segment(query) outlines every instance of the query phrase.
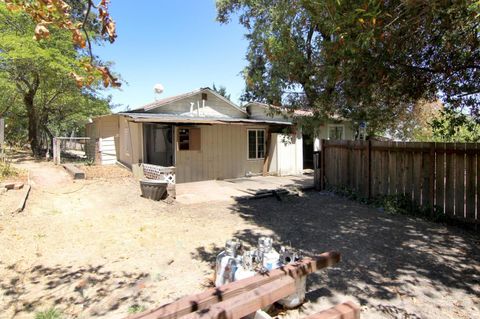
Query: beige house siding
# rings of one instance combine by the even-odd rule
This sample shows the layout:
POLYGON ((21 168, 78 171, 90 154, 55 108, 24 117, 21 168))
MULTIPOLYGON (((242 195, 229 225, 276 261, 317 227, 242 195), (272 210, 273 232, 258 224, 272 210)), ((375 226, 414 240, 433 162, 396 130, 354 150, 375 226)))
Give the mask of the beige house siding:
POLYGON ((248 118, 246 113, 231 105, 214 95, 207 92, 207 99, 204 106, 201 91, 199 93, 187 98, 172 102, 168 104, 149 110, 148 113, 161 113, 197 117, 218 117, 241 118, 248 118))
POLYGON ((184 151, 176 150, 176 174, 177 182, 186 182, 217 179, 223 179, 241 177, 250 172, 254 174, 258 174, 262 172, 264 159, 252 160, 248 159, 247 129, 254 128, 260 128, 267 129, 267 126, 222 125, 214 125, 208 126, 196 126, 201 128, 201 149, 198 151, 184 151))
POLYGON ((320 151, 321 149, 320 140, 324 139, 328 140, 329 138, 329 127, 333 125, 334 126, 343 126, 344 130, 344 134, 343 139, 346 140, 354 140, 355 138, 355 131, 352 126, 352 123, 348 121, 335 122, 331 121, 333 122, 326 123, 321 125, 320 126, 316 132, 316 136, 314 142, 314 151, 320 151))
POLYGON ((94 140, 98 140, 99 143, 100 157, 102 164, 114 164, 120 152, 119 139, 119 124, 118 115, 114 115, 112 114, 98 117, 94 119, 92 123, 87 124, 87 128, 86 130, 89 137, 94 140))
POLYGON ((141 123, 136 123, 127 121, 126 117, 121 116, 119 119, 119 131, 120 149, 118 158, 121 163, 129 167, 133 164, 137 164, 143 162, 143 127, 141 123))
POLYGON ((291 120, 287 118, 286 118, 281 114, 280 114, 273 112, 271 113, 265 106, 252 103, 248 105, 248 111, 251 119, 266 120, 287 121, 291 120))
POLYGON ((302 134, 301 130, 297 130, 297 134, 288 136, 280 133, 272 133, 271 136, 270 152, 269 171, 270 174, 279 176, 294 175, 302 174, 303 168, 303 155, 302 134))

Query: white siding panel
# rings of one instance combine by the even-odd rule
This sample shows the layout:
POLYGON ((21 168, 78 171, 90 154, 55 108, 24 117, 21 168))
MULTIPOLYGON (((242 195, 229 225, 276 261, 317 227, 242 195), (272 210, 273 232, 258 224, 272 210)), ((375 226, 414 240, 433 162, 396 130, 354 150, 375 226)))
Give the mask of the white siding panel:
POLYGON ((108 137, 106 138, 101 138, 100 141, 100 149, 101 163, 104 164, 115 164, 117 159, 116 154, 115 140, 114 137, 108 137))
POLYGON ((248 107, 249 112, 250 116, 251 119, 266 120, 286 121, 290 121, 292 119, 286 118, 281 114, 276 113, 274 112, 270 112, 268 108, 264 106, 255 104, 250 104, 248 107))
POLYGON ((207 99, 204 106, 201 93, 196 94, 196 95, 173 102, 148 111, 150 113, 160 113, 196 117, 212 117, 217 118, 221 117, 236 118, 246 118, 248 115, 212 94, 207 94, 207 99))

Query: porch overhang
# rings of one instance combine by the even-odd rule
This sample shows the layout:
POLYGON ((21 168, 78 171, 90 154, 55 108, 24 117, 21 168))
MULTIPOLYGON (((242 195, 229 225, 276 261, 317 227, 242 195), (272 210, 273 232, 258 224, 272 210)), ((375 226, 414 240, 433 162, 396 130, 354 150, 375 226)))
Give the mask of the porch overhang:
POLYGON ((218 124, 222 125, 229 124, 239 124, 243 125, 254 124, 281 125, 290 126, 294 124, 290 121, 266 120, 234 118, 190 117, 171 114, 147 113, 117 113, 130 119, 130 121, 138 123, 151 123, 190 124, 207 125, 218 124))

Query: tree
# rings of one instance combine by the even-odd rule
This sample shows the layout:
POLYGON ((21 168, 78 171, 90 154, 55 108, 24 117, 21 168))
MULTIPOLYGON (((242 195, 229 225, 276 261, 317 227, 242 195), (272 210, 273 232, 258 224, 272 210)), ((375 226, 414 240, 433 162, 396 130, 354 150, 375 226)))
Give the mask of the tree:
POLYGON ((226 87, 221 85, 217 88, 215 85, 215 83, 213 83, 212 86, 212 90, 229 100, 230 100, 231 95, 227 93, 226 87))
POLYGON ((280 101, 285 105, 313 108, 320 116, 329 116, 336 113, 355 121, 368 120, 370 132, 383 131, 390 127, 395 116, 403 114, 414 107, 418 101, 432 102, 439 99, 448 107, 456 109, 469 109, 474 115, 478 115, 480 86, 480 23, 480 1, 410 0, 381 1, 377 0, 217 0, 218 21, 226 24, 232 16, 238 13, 240 22, 246 27, 249 44, 247 55, 248 65, 244 71, 246 90, 243 98, 255 99, 274 104, 280 101))
POLYGON ((30 33, 35 26, 30 17, 20 12, 13 13, 6 9, 5 4, 0 4, 0 82, 5 90, 3 95, 5 103, 0 109, 12 118, 16 117, 22 119, 18 124, 27 126, 28 138, 33 154, 37 156, 42 154, 44 146, 44 133, 51 139, 58 127, 56 123, 64 124, 67 119, 73 115, 88 112, 92 114, 108 112, 108 103, 96 96, 95 89, 98 85, 101 78, 84 70, 85 77, 89 80, 90 87, 79 88, 75 80, 68 75, 83 64, 83 55, 72 46, 67 31, 51 27, 49 39, 33 40, 30 33), (82 107, 91 104, 94 108, 87 111, 82 107))
MULTIPOLYGON (((85 68, 89 76, 101 76, 105 87, 111 86, 116 87, 121 85, 117 77, 112 74, 107 66, 101 64, 94 56, 92 50, 92 41, 100 35, 106 37, 112 44, 117 37, 115 23, 109 13, 109 0, 100 0, 99 4, 94 4, 93 0, 8 0, 1 0, 6 4, 6 8, 14 13, 20 11, 29 15, 36 24, 34 31, 35 39, 40 40, 50 38, 51 28, 66 30, 71 33, 73 46, 78 49, 86 49, 90 58, 84 60, 80 67, 85 68)), ((77 85, 81 86, 85 85, 87 86, 91 83, 89 77, 84 77, 72 71, 71 76, 75 78, 77 85)))
POLYGON ((480 124, 476 121, 470 115, 450 109, 444 109, 438 116, 431 120, 430 124, 432 131, 433 140, 440 142, 480 142, 480 124))

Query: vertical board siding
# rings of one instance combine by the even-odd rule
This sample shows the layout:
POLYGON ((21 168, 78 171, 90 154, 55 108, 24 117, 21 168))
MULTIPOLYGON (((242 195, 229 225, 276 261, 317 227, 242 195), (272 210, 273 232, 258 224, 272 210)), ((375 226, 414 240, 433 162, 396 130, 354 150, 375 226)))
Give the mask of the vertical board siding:
POLYGON ((262 173, 263 167, 263 159, 252 160, 248 160, 247 153, 247 128, 267 129, 265 126, 219 125, 199 125, 201 132, 201 146, 200 150, 179 151, 177 147, 176 156, 176 177, 178 183, 208 180, 235 178, 244 176, 249 172, 256 174, 262 173))
POLYGON ((325 187, 348 188, 366 197, 370 197, 391 195, 404 196, 418 207, 430 212, 441 213, 453 218, 472 223, 479 223, 480 199, 480 145, 475 143, 443 143, 359 141, 334 141, 322 140, 322 149, 318 187, 325 187), (323 186, 320 181, 326 182, 323 186))

